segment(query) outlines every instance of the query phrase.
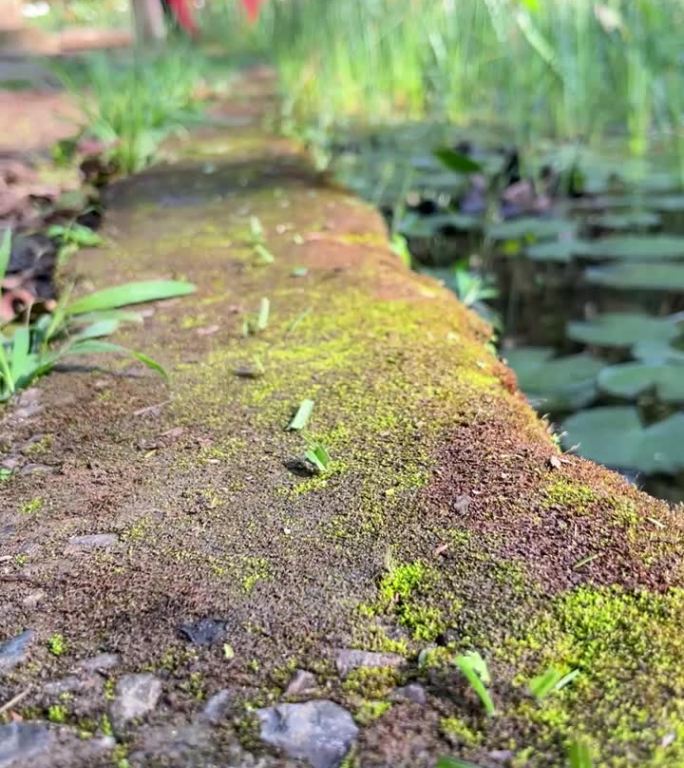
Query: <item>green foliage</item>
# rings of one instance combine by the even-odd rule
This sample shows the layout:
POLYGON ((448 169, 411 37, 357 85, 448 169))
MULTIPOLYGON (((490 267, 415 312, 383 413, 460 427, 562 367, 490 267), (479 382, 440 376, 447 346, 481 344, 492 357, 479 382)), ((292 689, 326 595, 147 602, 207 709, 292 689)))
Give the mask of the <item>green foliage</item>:
POLYGON ((109 288, 69 301, 70 292, 66 290, 54 311, 43 315, 34 321, 15 328, 13 335, 3 337, 0 346, 0 400, 7 400, 18 390, 25 388, 37 378, 47 374, 61 361, 75 356, 101 354, 119 354, 132 357, 166 378, 165 370, 147 355, 101 339, 115 333, 123 322, 140 321, 140 316, 134 313, 119 311, 120 307, 143 302, 186 295, 195 289, 191 284, 179 281, 144 281, 109 288))
POLYGON ((172 47, 164 51, 144 54, 138 51, 135 59, 131 61, 108 55, 93 55, 83 62, 79 71, 61 73, 65 84, 78 100, 86 121, 82 135, 102 142, 107 147, 106 156, 122 173, 131 173, 141 169, 151 162, 161 141, 167 136, 195 118, 194 97, 193 93, 200 77, 200 58, 181 47, 172 47))
POLYGON ((487 715, 491 717, 496 713, 495 706, 487 687, 491 680, 487 665, 485 661, 478 652, 472 651, 465 654, 457 656, 455 660, 455 664, 466 678, 474 692, 478 695, 487 715))
POLYGON ((565 672, 553 667, 549 667, 546 671, 535 677, 530 680, 529 687, 530 693, 537 699, 543 699, 553 692, 557 692, 574 680, 580 674, 579 670, 573 670, 569 672, 565 672))
POLYGON ((568 756, 569 768, 593 768, 593 762, 590 747, 586 741, 578 738, 572 741, 568 749, 568 756))
POLYGON ((288 425, 288 430, 295 431, 300 431, 306 428, 313 412, 314 405, 314 401, 309 399, 304 399, 300 404, 295 414, 288 425))
POLYGON ((316 441, 311 441, 304 455, 305 460, 312 466, 317 473, 326 473, 330 467, 331 459, 328 449, 321 443, 316 441))

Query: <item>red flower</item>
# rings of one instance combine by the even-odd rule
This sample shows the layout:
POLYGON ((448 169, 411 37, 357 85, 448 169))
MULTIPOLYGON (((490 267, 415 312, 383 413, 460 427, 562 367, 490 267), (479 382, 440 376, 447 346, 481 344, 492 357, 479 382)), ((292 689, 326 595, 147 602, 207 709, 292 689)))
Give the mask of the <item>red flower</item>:
POLYGON ((263 1, 264 0, 242 0, 243 5, 246 11, 249 21, 253 23, 257 21, 259 15, 260 7, 263 1))

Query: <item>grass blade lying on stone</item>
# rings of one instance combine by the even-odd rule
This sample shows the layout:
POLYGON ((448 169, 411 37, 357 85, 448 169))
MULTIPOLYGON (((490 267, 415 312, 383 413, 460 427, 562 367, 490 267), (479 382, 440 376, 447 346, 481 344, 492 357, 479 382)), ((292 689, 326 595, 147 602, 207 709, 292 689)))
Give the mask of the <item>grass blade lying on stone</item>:
POLYGON ((65 309, 67 315, 75 315, 104 310, 108 310, 139 303, 173 298, 190 294, 196 290, 195 286, 185 281, 167 280, 151 280, 147 281, 135 282, 100 290, 71 302, 65 309))
POLYGON ((263 331, 268 327, 270 312, 270 302, 268 298, 261 298, 259 313, 256 322, 256 329, 259 331, 263 331))
POLYGON ((318 473, 325 473, 328 469, 330 465, 330 456, 328 450, 323 444, 316 442, 311 442, 308 449, 304 455, 305 460, 311 464, 318 473))
POLYGON ((301 431, 307 426, 313 411, 314 401, 309 399, 305 399, 300 404, 297 411, 287 427, 288 430, 295 431, 301 431))

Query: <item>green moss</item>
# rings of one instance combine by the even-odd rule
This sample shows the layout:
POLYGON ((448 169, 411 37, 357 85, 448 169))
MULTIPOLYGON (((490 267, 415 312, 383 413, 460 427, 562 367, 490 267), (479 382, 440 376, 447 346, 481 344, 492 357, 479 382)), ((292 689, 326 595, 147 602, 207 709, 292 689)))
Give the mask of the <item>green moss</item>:
POLYGON ((44 508, 44 499, 41 497, 36 497, 23 503, 19 509, 20 514, 28 516, 37 514, 44 508))
POLYGON ((66 722, 68 716, 68 712, 67 708, 63 705, 59 704, 53 704, 48 709, 48 720, 53 723, 61 724, 66 722))
POLYGON ((21 451, 23 454, 28 456, 35 457, 40 456, 48 452, 52 448, 54 441, 54 437, 50 434, 46 434, 39 439, 33 442, 21 451))
POLYGON ((57 657, 61 656, 67 653, 68 647, 67 642, 63 635, 59 633, 54 633, 48 640, 48 649, 51 654, 57 657))
POLYGON ((400 675, 396 669, 388 667, 379 668, 361 668, 352 670, 347 676, 343 684, 343 689, 348 693, 356 695, 366 699, 385 699, 399 683, 400 675))
POLYGON ((355 712, 355 718, 360 725, 368 725, 379 718, 391 709, 391 703, 386 701, 367 700, 362 702, 355 712))
POLYGON ((243 590, 247 593, 251 592, 259 581, 265 580, 269 579, 271 575, 270 564, 267 558, 252 556, 243 559, 241 568, 245 574, 242 580, 242 584, 243 590))
POLYGON ((597 495, 590 487, 562 478, 554 480, 546 489, 544 505, 548 507, 559 507, 568 508, 575 512, 580 513, 586 512, 589 506, 597 500, 597 495))
POLYGON ((379 596, 382 603, 388 605, 398 600, 405 600, 409 599, 418 586, 423 582, 427 570, 421 561, 414 562, 393 567, 382 579, 379 590, 379 596))
POLYGON ((559 597, 532 619, 526 633, 497 650, 499 657, 529 678, 550 666, 580 670, 580 674, 569 686, 539 703, 522 702, 509 713, 516 721, 534 724, 540 731, 538 743, 550 745, 559 738, 569 740, 579 733, 588 734, 596 739, 600 765, 621 768, 637 758, 640 764, 652 766, 676 766, 684 763, 684 742, 676 740, 670 744, 668 734, 684 732, 684 672, 681 665, 684 643, 681 628, 684 624, 684 590, 672 589, 663 595, 642 591, 633 593, 617 588, 581 587, 559 597))
POLYGON ((446 717, 441 719, 440 724, 440 730, 449 740, 457 744, 469 747, 478 746, 482 741, 482 735, 473 730, 465 721, 457 717, 446 717))

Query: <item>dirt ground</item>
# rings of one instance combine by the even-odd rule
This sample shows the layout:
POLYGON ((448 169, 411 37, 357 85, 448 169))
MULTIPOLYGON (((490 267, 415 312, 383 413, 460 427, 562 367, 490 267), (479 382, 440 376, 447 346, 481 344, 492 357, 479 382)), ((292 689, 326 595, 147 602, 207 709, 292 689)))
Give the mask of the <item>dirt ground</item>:
POLYGON ((21 663, 11 664, 0 644, 0 710, 16 744, 5 763, 0 730, 0 766, 268 766, 291 764, 432 767, 441 755, 457 755, 485 768, 565 765, 570 743, 585 739, 600 766, 678 766, 684 763, 684 676, 682 670, 682 512, 639 493, 618 476, 560 451, 516 389, 514 377, 486 346, 491 331, 444 288, 405 269, 391 250, 379 215, 315 173, 296 145, 263 133, 247 83, 224 128, 201 131, 174 147, 174 159, 109 189, 102 250, 83 252, 72 265, 82 290, 151 277, 186 278, 197 285, 196 295, 151 307, 143 324, 123 331, 120 342, 158 358, 171 373, 170 385, 127 361, 95 360, 54 373, 5 409, 0 435, 9 476, 0 487, 0 643, 31 631, 21 663), (486 659, 496 714, 490 717, 454 663, 457 655, 477 651, 486 659), (573 682, 542 697, 530 695, 530 680, 550 669, 573 674, 573 682), (285 429, 304 397, 316 401, 307 435, 285 429), (327 447, 332 463, 319 475, 301 459, 312 441, 327 447), (262 227, 269 260, 254 246, 254 217, 262 227), (255 331, 254 319, 266 297, 270 304, 267 326, 255 331), (335 702, 334 721, 322 720, 322 701, 335 702), (268 709, 308 701, 314 708, 268 709), (275 711, 276 737, 265 724, 275 711))

